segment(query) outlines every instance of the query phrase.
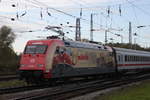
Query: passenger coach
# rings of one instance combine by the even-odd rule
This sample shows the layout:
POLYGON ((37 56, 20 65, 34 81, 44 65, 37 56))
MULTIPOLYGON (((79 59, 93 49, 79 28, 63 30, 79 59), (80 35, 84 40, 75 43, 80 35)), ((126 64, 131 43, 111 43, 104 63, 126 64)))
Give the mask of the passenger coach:
POLYGON ((114 48, 116 52, 117 64, 118 68, 117 66, 118 71, 128 71, 137 70, 148 69, 146 70, 150 69, 150 52, 135 50, 128 49, 122 48, 114 48))

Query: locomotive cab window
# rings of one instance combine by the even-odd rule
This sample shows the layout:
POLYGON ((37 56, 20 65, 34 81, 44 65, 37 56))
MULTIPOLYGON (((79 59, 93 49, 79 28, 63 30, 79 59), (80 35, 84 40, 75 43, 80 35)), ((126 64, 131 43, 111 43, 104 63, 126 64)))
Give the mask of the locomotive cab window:
POLYGON ((71 51, 68 51, 68 49, 64 47, 60 46, 56 47, 55 55, 56 54, 60 54, 61 52, 61 54, 65 53, 70 54, 71 51))
POLYGON ((30 45, 26 46, 24 53, 27 54, 44 54, 46 52, 47 46, 48 45, 30 45))

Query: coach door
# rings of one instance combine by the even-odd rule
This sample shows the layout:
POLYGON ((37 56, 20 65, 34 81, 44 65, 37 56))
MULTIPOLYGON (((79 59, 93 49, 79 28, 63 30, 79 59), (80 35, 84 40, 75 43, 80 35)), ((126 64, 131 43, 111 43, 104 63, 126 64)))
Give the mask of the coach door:
POLYGON ((124 63, 124 55, 120 54, 117 54, 117 62, 118 66, 122 66, 124 63))

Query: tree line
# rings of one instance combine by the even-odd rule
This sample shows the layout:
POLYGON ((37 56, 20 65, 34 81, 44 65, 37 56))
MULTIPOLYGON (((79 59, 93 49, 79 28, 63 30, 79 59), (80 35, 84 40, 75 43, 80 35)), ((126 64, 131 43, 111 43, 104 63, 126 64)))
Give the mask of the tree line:
POLYGON ((0 72, 11 72, 16 70, 19 64, 19 56, 15 53, 13 49, 12 44, 15 40, 16 36, 10 27, 6 26, 2 26, 0 29, 0 72))

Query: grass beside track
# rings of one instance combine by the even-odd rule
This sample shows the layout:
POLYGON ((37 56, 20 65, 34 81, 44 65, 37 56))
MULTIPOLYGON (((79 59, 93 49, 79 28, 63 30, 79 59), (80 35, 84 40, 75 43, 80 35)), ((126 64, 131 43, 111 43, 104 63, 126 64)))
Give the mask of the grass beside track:
POLYGON ((1 81, 0 84, 0 88, 14 87, 17 86, 23 86, 27 84, 26 82, 18 80, 12 80, 8 81, 1 81))
POLYGON ((92 100, 150 100, 150 80, 146 81, 145 81, 137 85, 127 87, 127 88, 120 89, 118 90, 112 91, 108 93, 106 93, 102 95, 96 97, 92 100))

